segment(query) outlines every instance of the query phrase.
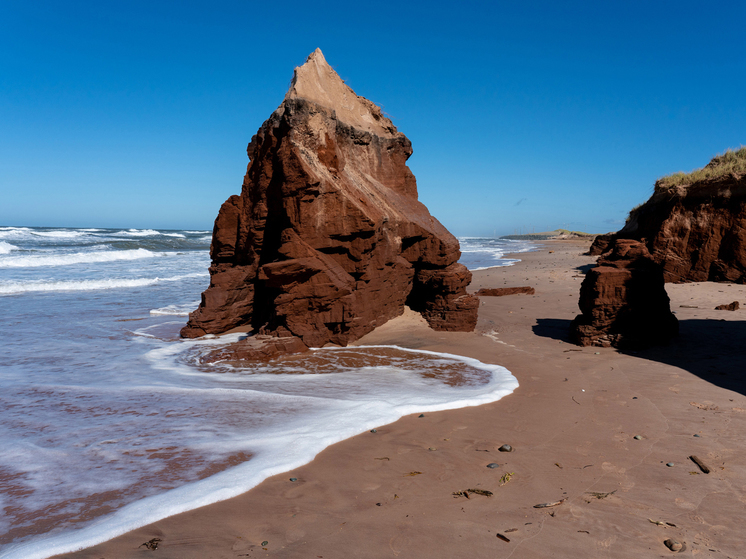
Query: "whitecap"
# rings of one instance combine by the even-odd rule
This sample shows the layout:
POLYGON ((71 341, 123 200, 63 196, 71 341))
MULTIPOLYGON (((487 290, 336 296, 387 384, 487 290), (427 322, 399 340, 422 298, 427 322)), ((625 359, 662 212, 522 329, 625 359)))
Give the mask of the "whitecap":
POLYGON ((148 278, 116 279, 65 281, 58 281, 36 280, 26 282, 8 281, 0 281, 0 295, 13 295, 34 292, 81 291, 87 291, 128 288, 149 286, 164 282, 175 282, 190 278, 205 277, 210 275, 206 272, 162 278, 148 278))
POLYGON ((77 230, 64 230, 44 231, 32 230, 31 233, 33 235, 48 238, 71 239, 78 238, 87 234, 86 232, 77 230))
POLYGON ((138 237, 153 236, 158 236, 162 234, 156 230, 148 229, 131 229, 127 230, 123 230, 114 234, 118 235, 138 237))
MULTIPOLYGON (((0 268, 16 268, 49 267, 79 264, 100 263, 127 260, 134 260, 146 258, 163 257, 177 253, 156 253, 142 248, 129 250, 111 251, 99 251, 67 254, 37 255, 15 256, 0 260, 0 268)), ((0 245, 0 253, 2 250, 2 245, 0 245)))
MULTIPOLYGON (((0 254, 8 254, 12 251, 14 250, 18 250, 18 247, 15 246, 9 243, 2 241, 0 241, 0 254)), ((0 266, 2 266, 2 261, 0 261, 0 266)))

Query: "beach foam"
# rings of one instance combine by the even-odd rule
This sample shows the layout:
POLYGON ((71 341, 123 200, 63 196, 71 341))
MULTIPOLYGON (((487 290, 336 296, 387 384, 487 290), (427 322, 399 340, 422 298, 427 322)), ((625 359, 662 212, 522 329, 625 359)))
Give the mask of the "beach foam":
MULTIPOLYGON (((36 471, 30 481, 35 490, 25 503, 31 510, 44 507, 50 490, 76 496, 107 490, 126 493, 131 489, 128 504, 82 528, 8 545, 0 555, 4 559, 40 559, 94 545, 159 519, 239 495, 268 477, 306 464, 329 445, 396 420, 406 414, 442 410, 491 403, 512 392, 519 384, 505 368, 449 354, 409 350, 388 346, 324 349, 279 363, 239 367, 223 364, 200 366, 200 357, 214 348, 237 341, 241 335, 231 336, 166 343, 141 337, 142 343, 155 345, 145 356, 160 375, 149 383, 142 376, 100 386, 38 386, 34 429, 43 424, 55 427, 38 432, 39 443, 20 449, 11 446, 0 461, 21 460, 26 471, 36 471), (212 462, 224 461, 231 456, 243 456, 246 461, 203 479, 193 479, 197 470, 212 462), (159 479, 181 486, 145 495, 137 494, 144 478, 157 485, 159 479), (87 412, 61 422, 59 415, 85 401, 87 412), (38 452, 36 446, 47 447, 49 439, 59 438, 56 452, 38 452), (74 445, 81 450, 73 454, 64 451, 65 445, 74 445), (98 473, 93 483, 88 473, 93 467, 98 473), (50 409, 44 400, 57 402, 50 409)), ((15 412, 27 416, 28 409, 15 412)))
POLYGON ((174 304, 164 307, 150 310, 149 313, 156 316, 162 315, 181 316, 187 316, 199 306, 200 302, 199 300, 196 301, 179 305, 174 304))
POLYGON ((537 249, 537 245, 531 242, 494 238, 459 237, 462 255, 459 261, 472 271, 482 270, 494 267, 510 266, 521 260, 512 258, 505 258, 506 254, 529 252, 537 249))

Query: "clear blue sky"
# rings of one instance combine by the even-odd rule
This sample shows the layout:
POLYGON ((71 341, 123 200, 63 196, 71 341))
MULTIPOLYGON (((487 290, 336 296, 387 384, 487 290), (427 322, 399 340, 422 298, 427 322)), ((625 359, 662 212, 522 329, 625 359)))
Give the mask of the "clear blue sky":
POLYGON ((316 47, 356 92, 381 105, 413 143, 414 154, 408 161, 418 180, 421 201, 456 235, 487 235, 564 227, 598 233, 618 229, 631 207, 647 199, 658 176, 702 166, 719 151, 746 143, 746 1, 513 2, 340 2, 158 1, 99 2, 3 1, 0 28, 0 225, 189 228, 210 228, 222 201, 239 190, 247 161, 245 149, 250 138, 282 100, 294 70, 316 47))

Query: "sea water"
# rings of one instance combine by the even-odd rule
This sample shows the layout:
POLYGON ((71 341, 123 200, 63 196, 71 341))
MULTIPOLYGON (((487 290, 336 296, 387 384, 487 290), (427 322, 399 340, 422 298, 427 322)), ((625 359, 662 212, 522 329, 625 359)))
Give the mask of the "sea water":
MULTIPOLYGON (((410 414, 494 402, 518 387, 515 378, 503 367, 452 355, 385 347, 324 349, 267 363, 241 366, 205 362, 204 355, 240 338, 241 334, 184 341, 177 335, 208 283, 210 232, 121 229, 80 229, 0 227, 0 457, 0 558, 41 558, 90 546, 155 520, 241 494, 270 476, 304 465, 328 445, 410 414)), ((508 263, 503 254, 532 248, 503 241, 463 238, 464 261, 471 269, 508 263)))

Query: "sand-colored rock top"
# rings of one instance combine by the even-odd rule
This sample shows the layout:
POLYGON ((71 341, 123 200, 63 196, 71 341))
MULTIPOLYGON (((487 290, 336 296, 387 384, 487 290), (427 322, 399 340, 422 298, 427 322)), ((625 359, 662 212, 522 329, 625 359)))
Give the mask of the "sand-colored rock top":
POLYGON ((397 132, 391 121, 382 115, 380 108, 370 101, 357 95, 339 76, 328 64, 321 50, 317 48, 307 59, 303 65, 295 68, 293 80, 284 99, 302 98, 312 101, 322 106, 335 110, 338 120, 354 127, 384 136, 390 136, 397 132))

